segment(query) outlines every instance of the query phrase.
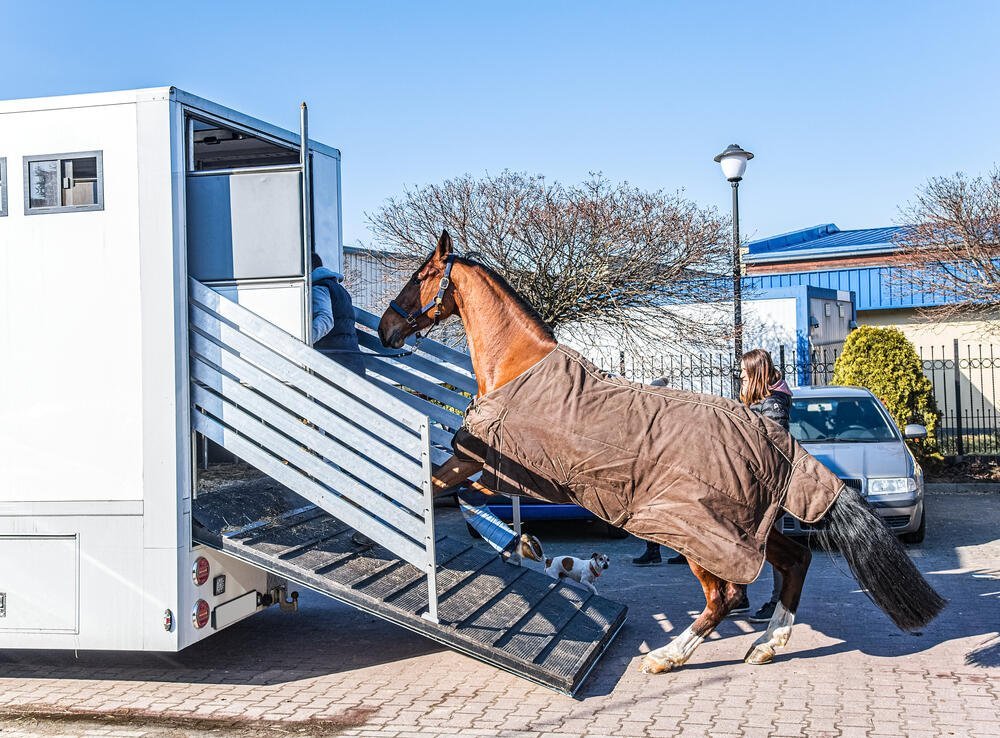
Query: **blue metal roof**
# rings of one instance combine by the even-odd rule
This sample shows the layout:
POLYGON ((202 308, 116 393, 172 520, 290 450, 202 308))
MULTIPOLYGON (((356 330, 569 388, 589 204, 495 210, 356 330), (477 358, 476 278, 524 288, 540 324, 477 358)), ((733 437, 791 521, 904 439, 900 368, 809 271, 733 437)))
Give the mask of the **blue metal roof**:
POLYGON ((905 229, 898 226, 842 231, 834 224, 825 224, 748 243, 749 253, 743 258, 746 263, 759 263, 771 261, 786 261, 831 256, 846 256, 890 252, 896 249, 893 239, 905 229))
POLYGON ((753 292, 755 297, 766 297, 769 290, 805 285, 854 292, 856 309, 861 311, 931 307, 951 303, 954 299, 933 290, 932 280, 926 280, 924 289, 916 289, 900 278, 898 266, 874 266, 868 267, 757 275, 745 277, 743 281, 744 289, 753 292))

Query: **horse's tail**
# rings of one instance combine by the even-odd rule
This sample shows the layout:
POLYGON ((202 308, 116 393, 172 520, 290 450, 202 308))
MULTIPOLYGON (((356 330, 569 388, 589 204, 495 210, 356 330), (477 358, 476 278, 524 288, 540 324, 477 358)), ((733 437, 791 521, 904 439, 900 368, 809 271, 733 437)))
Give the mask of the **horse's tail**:
POLYGON ((855 578, 870 598, 902 630, 913 631, 922 628, 941 612, 947 601, 933 589, 920 573, 896 537, 870 505, 853 488, 845 487, 827 513, 816 527, 821 544, 830 549, 841 551, 855 578))

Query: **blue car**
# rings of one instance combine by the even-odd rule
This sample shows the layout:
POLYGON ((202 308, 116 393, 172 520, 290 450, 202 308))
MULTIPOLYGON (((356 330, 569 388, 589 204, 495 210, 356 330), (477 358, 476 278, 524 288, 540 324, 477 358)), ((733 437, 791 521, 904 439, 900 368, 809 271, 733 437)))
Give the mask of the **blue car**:
MULTIPOLYGON (((520 503, 521 520, 525 522, 536 521, 568 521, 572 520, 595 521, 600 519, 580 506, 573 504, 555 504, 522 496, 520 503)), ((472 505, 486 505, 492 513, 509 523, 513 520, 513 512, 510 498, 500 495, 492 496, 466 489, 460 493, 463 500, 472 505)), ((626 538, 629 534, 620 528, 604 523, 609 538, 626 538)), ((470 527, 470 533, 477 535, 470 527)))

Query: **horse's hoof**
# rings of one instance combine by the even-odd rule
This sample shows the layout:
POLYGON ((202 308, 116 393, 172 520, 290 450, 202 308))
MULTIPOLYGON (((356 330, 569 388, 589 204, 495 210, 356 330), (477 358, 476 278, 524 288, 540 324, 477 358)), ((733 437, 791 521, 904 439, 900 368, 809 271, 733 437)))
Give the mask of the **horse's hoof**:
POLYGON ((747 653, 744 659, 746 663, 753 665, 763 665, 773 661, 775 654, 775 650, 768 644, 754 645, 747 653))
POLYGON ((673 662, 666 660, 661 660, 650 655, 645 655, 639 667, 640 673, 655 674, 666 672, 671 670, 676 667, 673 662))

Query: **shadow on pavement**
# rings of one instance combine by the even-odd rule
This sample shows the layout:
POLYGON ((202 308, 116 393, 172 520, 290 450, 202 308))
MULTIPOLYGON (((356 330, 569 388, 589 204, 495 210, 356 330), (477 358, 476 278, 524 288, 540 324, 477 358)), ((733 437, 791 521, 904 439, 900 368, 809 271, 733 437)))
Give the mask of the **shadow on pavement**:
POLYGON ((179 652, 115 652, 39 650, 9 650, 0 652, 0 676, 26 678, 128 680, 268 685, 317 677, 395 662, 441 651, 443 647, 433 641, 311 592, 304 591, 300 600, 300 612, 286 613, 273 609, 262 612, 179 652))
POLYGON ((969 652, 966 656, 965 664, 989 668, 993 668, 1000 667, 1000 638, 992 638, 984 644, 969 652))
MULTIPOLYGON (((311 592, 303 592, 300 612, 291 615, 270 609, 178 653, 107 652, 0 651, 0 676, 53 679, 81 679, 273 685, 372 667, 441 652, 442 645, 311 592)), ((877 656, 910 656, 956 639, 975 639, 964 659, 941 668, 990 668, 1000 666, 1000 583, 996 520, 1000 518, 1000 495, 935 494, 927 496, 928 530, 926 543, 908 548, 922 572, 950 603, 942 615, 918 636, 901 633, 859 590, 840 557, 816 550, 797 620, 838 643, 798 650, 794 633, 788 651, 779 655, 779 661, 815 659, 852 651, 877 656)), ((629 559, 642 553, 643 543, 637 539, 617 540, 606 538, 603 525, 574 522, 527 525, 553 554, 588 557, 594 549, 612 555, 612 568, 597 582, 600 594, 630 607, 629 621, 578 694, 581 698, 610 695, 645 649, 662 646, 688 625, 705 603, 697 581, 685 566, 631 567, 629 559)), ((742 658, 751 632, 764 629, 742 619, 728 619, 717 630, 728 650, 718 658, 692 661, 683 671, 744 668, 742 658)), ((460 514, 442 510, 440 531, 457 537, 467 535, 460 514)), ((758 606, 771 590, 768 570, 750 589, 752 607, 758 606)), ((665 693, 673 689, 668 676, 661 678, 665 693)))
MULTIPOLYGON (((835 654, 856 651, 872 656, 895 657, 915 655, 956 639, 975 638, 979 645, 965 655, 965 666, 1000 667, 1000 641, 996 637, 1000 622, 1000 573, 997 568, 997 530, 995 521, 1000 517, 1000 498, 996 495, 937 494, 927 496, 928 532, 925 543, 907 548, 929 583, 950 601, 946 609, 923 632, 912 634, 901 632, 860 590, 841 556, 816 549, 796 621, 840 642, 816 648, 797 650, 794 630, 788 653, 777 656, 780 661, 821 658, 835 654)), ((675 594, 660 602, 654 616, 669 622, 672 628, 653 639, 648 606, 641 612, 627 596, 616 598, 632 607, 632 620, 653 648, 662 645, 689 623, 692 612, 704 604, 696 585, 683 585, 684 579, 675 575, 675 594)), ((770 574, 767 569, 749 591, 753 608, 770 593, 770 574)), ((750 629, 761 632, 765 626, 743 622, 739 628, 729 619, 717 630, 723 638, 740 635, 750 629)), ((732 659, 687 664, 685 670, 709 669, 713 667, 742 664, 740 652, 732 659)), ((685 578, 695 582, 689 572, 685 578)))

